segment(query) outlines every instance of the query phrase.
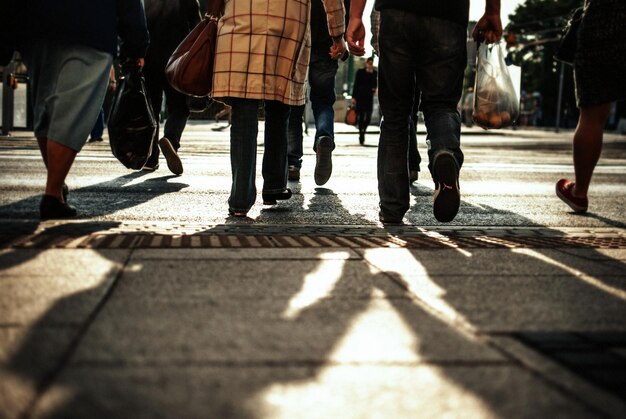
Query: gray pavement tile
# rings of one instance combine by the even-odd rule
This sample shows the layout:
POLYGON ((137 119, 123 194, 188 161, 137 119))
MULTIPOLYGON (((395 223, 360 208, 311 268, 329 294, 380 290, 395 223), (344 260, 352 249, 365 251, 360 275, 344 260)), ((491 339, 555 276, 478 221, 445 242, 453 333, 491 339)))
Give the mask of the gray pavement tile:
POLYGON ((203 260, 296 260, 304 259, 315 260, 332 260, 361 259, 361 256, 352 249, 339 247, 335 248, 261 248, 257 249, 253 248, 240 249, 232 248, 200 249, 136 249, 133 253, 131 262, 154 259, 159 260, 169 259, 174 260, 196 259, 203 260))
POLYGON ((163 365, 191 362, 259 362, 264 363, 287 362, 380 362, 387 363, 432 361, 501 361, 502 357, 479 340, 455 330, 408 299, 323 299, 316 301, 302 301, 298 299, 250 300, 218 298, 210 301, 187 298, 173 294, 169 300, 112 298, 92 325, 80 346, 74 360, 77 364, 88 365, 106 363, 110 365, 163 365))
POLYGON ((406 291, 386 277, 373 275, 369 266, 361 261, 349 259, 297 260, 252 260, 244 258, 236 260, 227 259, 223 260, 201 259, 183 260, 171 259, 165 260, 133 258, 128 271, 121 277, 116 290, 116 297, 127 299, 145 299, 214 301, 226 298, 231 299, 252 299, 256 301, 264 299, 277 299, 288 300, 297 295, 302 299, 317 297, 324 298, 328 297, 347 299, 369 299, 374 289, 381 290, 385 297, 406 297, 406 291))
POLYGON ((0 282, 2 289, 0 296, 0 325, 27 325, 37 323, 42 324, 76 324, 82 322, 104 295, 121 269, 130 251, 73 249, 28 250, 11 249, 0 252, 0 282))
POLYGON ((24 327, 0 327, 0 417, 6 418, 19 417, 24 410, 34 399, 38 388, 46 377, 58 366, 64 353, 77 333, 76 328, 65 327, 61 328, 39 327, 28 328, 24 327))
POLYGON ((386 267, 390 271, 396 271, 406 264, 414 265, 421 271, 430 275, 446 275, 501 274, 505 272, 515 275, 572 275, 576 273, 591 275, 626 275, 625 264, 608 264, 603 260, 592 260, 597 251, 590 248, 578 254, 567 254, 555 249, 447 249, 409 249, 410 256, 406 253, 408 249, 362 249, 356 250, 368 261, 379 267, 386 267))
MULTIPOLYGON (((471 275, 454 276, 444 275, 432 275, 427 278, 413 278, 412 292, 428 303, 433 299, 433 285, 446 291, 441 298, 456 314, 479 331, 484 332, 561 330, 566 331, 626 331, 626 301, 604 290, 590 285, 574 276, 501 276, 491 275, 487 276, 471 275)), ((617 278, 598 278, 599 283, 608 286, 613 285, 615 289, 626 289, 626 277, 617 278)))
POLYGON ((152 368, 123 368, 107 370, 96 368, 73 368, 64 373, 58 383, 45 394, 38 404, 35 417, 105 417, 109 418, 150 417, 221 418, 225 419, 284 418, 322 419, 333 418, 432 418, 436 417, 509 418, 553 417, 586 418, 597 416, 599 412, 588 408, 583 402, 567 397, 534 374, 515 366, 452 365, 388 366, 345 366, 341 365, 260 367, 256 366, 222 366, 182 365, 178 367, 152 368))

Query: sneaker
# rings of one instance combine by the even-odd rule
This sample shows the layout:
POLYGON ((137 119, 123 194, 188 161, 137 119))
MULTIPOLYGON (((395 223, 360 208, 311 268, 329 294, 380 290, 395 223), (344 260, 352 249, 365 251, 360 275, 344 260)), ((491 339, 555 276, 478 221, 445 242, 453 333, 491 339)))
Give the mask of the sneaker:
POLYGON ((588 201, 587 197, 582 198, 573 196, 572 191, 573 187, 575 186, 575 182, 571 181, 567 179, 560 179, 556 184, 556 195, 564 202, 571 207, 573 211, 577 213, 583 213, 587 211, 588 207, 588 201))
POLYGON ((181 161, 175 149, 168 138, 164 137, 159 140, 159 146, 166 160, 169 170, 176 175, 181 175, 183 172, 183 166, 181 161))
POLYGON ((153 164, 148 162, 146 163, 145 163, 141 170, 144 171, 149 172, 153 172, 159 169, 159 163, 153 164))
POLYGON ((418 171, 414 170, 410 170, 409 173, 409 177, 410 183, 413 183, 417 181, 418 179, 418 171))
POLYGON ((323 136, 318 139, 316 147, 316 164, 314 172, 314 180, 317 185, 324 185, 329 179, 332 173, 332 152, 335 146, 333 139, 327 136, 323 136))
POLYGON ((460 191, 458 179, 458 172, 456 162, 453 156, 450 152, 441 152, 435 157, 434 170, 434 179, 436 184, 436 188, 434 196, 433 212, 436 219, 441 222, 449 222, 453 220, 458 212, 460 204, 460 191))
POLYGON ((292 181, 296 181, 300 179, 300 168, 296 167, 297 166, 290 165, 288 168, 288 180, 292 181))

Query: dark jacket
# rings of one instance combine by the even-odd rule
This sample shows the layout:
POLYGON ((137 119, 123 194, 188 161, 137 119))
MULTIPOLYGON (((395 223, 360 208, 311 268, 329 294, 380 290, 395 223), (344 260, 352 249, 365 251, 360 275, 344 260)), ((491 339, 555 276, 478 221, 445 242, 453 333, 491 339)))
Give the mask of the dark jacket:
MULTIPOLYGON (((326 11, 325 11, 322 0, 311 0, 311 49, 317 51, 329 51, 332 44, 332 40, 329 34, 326 11)), ((345 21, 347 28, 350 5, 350 0, 344 0, 344 5, 346 14, 345 21)))
POLYGON ((136 58, 144 57, 149 41, 143 6, 141 0, 23 0, 26 5, 24 31, 21 38, 23 46, 28 47, 28 43, 40 40, 50 40, 85 45, 111 54, 116 57, 118 50, 118 35, 120 39, 120 53, 123 57, 136 58))
POLYGON ((144 0, 145 11, 150 38, 150 46, 148 50, 148 57, 153 60, 160 62, 167 61, 173 52, 189 32, 201 21, 198 0, 144 0))
POLYGON ((469 16, 469 0, 375 0, 375 10, 394 9, 407 11, 418 15, 435 17, 457 23, 467 27, 469 16))
POLYGON ((353 92, 352 96, 357 100, 357 105, 359 102, 368 103, 373 102, 373 97, 374 93, 377 88, 377 70, 370 73, 363 68, 356 72, 355 80, 353 86, 353 92))

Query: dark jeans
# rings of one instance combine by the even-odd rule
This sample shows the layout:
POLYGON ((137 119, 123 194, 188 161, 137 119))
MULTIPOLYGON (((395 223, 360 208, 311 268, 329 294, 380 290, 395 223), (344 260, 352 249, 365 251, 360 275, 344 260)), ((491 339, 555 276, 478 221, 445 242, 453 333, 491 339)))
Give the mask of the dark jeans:
POLYGON ((187 96, 173 89, 168 83, 164 74, 165 64, 153 63, 146 61, 143 71, 145 76, 146 86, 157 124, 157 128, 152 146, 152 153, 147 162, 151 164, 158 162, 159 156, 159 146, 158 148, 160 114, 164 93, 165 95, 166 111, 166 117, 164 129, 164 137, 168 138, 176 151, 180 146, 180 139, 185 128, 190 112, 187 100, 187 96))
POLYGON ((370 124, 373 110, 373 98, 368 99, 357 99, 355 108, 357 115, 357 126, 360 133, 366 133, 367 128, 370 124))
POLYGON ((418 150, 417 143, 417 132, 419 107, 421 92, 416 87, 414 94, 414 101, 411 113, 411 121, 409 129, 410 133, 409 141, 408 160, 408 166, 409 170, 420 171, 421 157, 418 150))
MULTIPOLYGON (((316 131, 313 148, 315 152, 318 139, 323 136, 334 138, 334 111, 333 106, 336 99, 335 88, 335 77, 338 67, 338 62, 330 58, 327 51, 312 50, 309 69, 310 99, 312 106, 315 121, 316 131)), ((293 106, 290 114, 288 137, 288 164, 300 168, 302 163, 303 147, 302 124, 305 106, 293 106)))
MULTIPOLYGON (((232 122, 230 140, 230 150, 232 177, 232 185, 229 200, 229 208, 235 211, 248 211, 254 203, 256 198, 256 186, 255 182, 257 147, 258 121, 258 108, 261 101, 254 99, 231 98, 232 111, 231 116, 232 122)), ((264 149, 262 168, 262 175, 264 180, 263 193, 275 193, 284 191, 287 183, 287 129, 290 107, 278 101, 265 101, 265 126, 264 149)))
POLYGON ((105 109, 101 108, 98 117, 90 135, 90 139, 101 139, 103 135, 105 125, 104 122, 104 110, 105 109))
POLYGON ((378 154, 378 181, 381 212, 390 219, 401 219, 409 208, 408 146, 409 142, 409 131, 416 87, 421 93, 420 108, 423 112, 426 124, 429 165, 432 174, 433 162, 439 152, 446 150, 453 154, 460 169, 463 162, 463 155, 460 148, 460 116, 456 108, 462 93, 464 71, 466 64, 466 28, 462 25, 436 18, 415 15, 411 13, 388 9, 381 12, 381 24, 379 34, 380 53, 379 72, 379 98, 382 116, 381 131, 378 154))

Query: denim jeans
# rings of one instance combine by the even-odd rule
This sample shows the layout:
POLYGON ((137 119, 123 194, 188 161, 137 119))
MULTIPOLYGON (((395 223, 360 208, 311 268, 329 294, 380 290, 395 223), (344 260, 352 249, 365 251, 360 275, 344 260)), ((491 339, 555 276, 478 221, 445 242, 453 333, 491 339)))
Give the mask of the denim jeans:
POLYGON ((453 154, 459 169, 464 161, 460 146, 460 131, 461 121, 457 108, 462 92, 463 80, 466 63, 466 28, 461 25, 433 17, 421 16, 397 10, 382 10, 379 37, 380 53, 379 72, 379 98, 382 116, 381 133, 378 154, 378 182, 381 213, 389 219, 401 219, 408 209, 410 200, 407 156, 409 139, 409 129, 416 87, 421 93, 420 108, 424 114, 427 133, 429 168, 432 174, 434 160, 439 152, 446 150, 453 154))
MULTIPOLYGON (((230 196, 228 201, 230 209, 237 211, 248 211, 254 203, 256 198, 256 187, 255 183, 258 127, 258 108, 261 101, 254 99, 231 98, 232 109, 231 114, 232 123, 231 127, 230 150, 232 177, 232 184, 230 196)), ((264 180, 263 193, 277 193, 285 190, 287 182, 287 128, 290 106, 277 101, 265 101, 265 126, 264 149, 262 168, 262 175, 264 180)))
MULTIPOLYGON (((310 99, 315 121, 316 130, 313 148, 315 152, 318 139, 323 136, 334 138, 334 111, 333 106, 336 99, 335 88, 335 77, 338 67, 338 62, 330 58, 327 51, 312 50, 309 69, 310 99)), ((288 160, 289 164, 300 168, 303 154, 302 119, 304 111, 304 106, 294 106, 292 108, 289 125, 289 133, 288 160)))

